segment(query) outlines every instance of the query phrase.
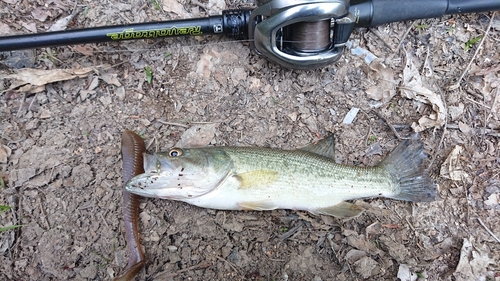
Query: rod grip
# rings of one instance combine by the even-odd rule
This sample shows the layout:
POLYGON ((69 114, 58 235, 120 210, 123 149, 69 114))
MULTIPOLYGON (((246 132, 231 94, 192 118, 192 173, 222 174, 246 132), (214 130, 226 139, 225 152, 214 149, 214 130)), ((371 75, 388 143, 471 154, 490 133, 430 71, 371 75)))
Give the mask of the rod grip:
POLYGON ((370 27, 393 22, 403 21, 427 18, 436 18, 448 14, 476 13, 500 10, 500 0, 351 0, 349 11, 356 17, 356 27, 370 27))
POLYGON ((425 18, 440 17, 446 13, 448 6, 448 0, 367 0, 351 0, 351 4, 350 11, 358 18, 356 27, 367 27, 376 26, 388 23, 402 21, 425 18))
POLYGON ((500 10, 500 0, 448 0, 449 2, 448 8, 445 14, 452 14, 473 13, 478 13, 492 11, 500 10))

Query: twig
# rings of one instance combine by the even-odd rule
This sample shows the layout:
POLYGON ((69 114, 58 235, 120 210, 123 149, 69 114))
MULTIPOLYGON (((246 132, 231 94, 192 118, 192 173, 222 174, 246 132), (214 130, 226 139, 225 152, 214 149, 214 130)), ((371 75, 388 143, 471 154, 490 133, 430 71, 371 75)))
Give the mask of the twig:
POLYGON ((38 93, 35 93, 35 94, 28 108, 28 111, 30 111, 33 104, 36 99, 38 93))
POLYGON ((401 46, 411 30, 412 30, 414 25, 415 21, 412 21, 410 25, 405 32, 400 40, 400 41, 395 51, 399 50, 401 47, 401 46))
POLYGON ((198 6, 202 8, 203 8, 208 14, 209 10, 208 6, 196 0, 191 0, 191 4, 197 5, 198 6))
POLYGON ((496 241, 500 243, 500 239, 484 224, 480 218, 477 218, 477 219, 479 222, 485 229, 496 241))
POLYGON ((302 221, 301 223, 289 230, 285 233, 279 236, 280 243, 281 243, 287 239, 292 236, 296 233, 300 232, 303 226, 303 225, 302 221))
POLYGON ((395 52, 395 51, 392 47, 392 45, 391 47, 383 37, 382 39, 382 36, 377 30, 373 28, 369 28, 369 29, 376 37, 382 41, 384 45, 390 49, 394 54, 395 52))
POLYGON ((453 90, 458 88, 465 75, 467 74, 472 64, 479 52, 483 44, 487 37, 492 25, 496 12, 493 12, 488 26, 485 33, 478 46, 473 56, 464 70, 462 74, 458 80, 455 84, 450 86, 448 90, 453 90))
POLYGON ((217 256, 214 256, 218 259, 222 261, 227 263, 232 269, 239 273, 240 273, 236 266, 237 265, 235 265, 232 263, 221 257, 217 256))
POLYGON ((492 109, 488 106, 474 100, 468 97, 465 97, 466 99, 476 104, 491 110, 492 109))
POLYGON ((24 102, 26 97, 26 93, 23 93, 23 97, 22 97, 18 111, 16 114, 16 117, 19 117, 20 115, 20 113, 23 107, 24 102))
POLYGON ((498 95, 500 91, 498 88, 497 88, 494 100, 490 109, 490 111, 487 118, 486 117, 486 121, 484 125, 486 126, 488 124, 486 124, 489 120, 493 113, 493 109, 494 110, 498 100, 498 95))
POLYGON ((39 197, 38 196, 37 200, 39 204, 41 214, 42 214, 41 218, 45 225, 46 225, 48 231, 49 229, 50 231, 50 225, 47 219, 47 216, 43 208, 42 201, 41 203, 41 198, 39 197))
MULTIPOLYGON (((444 141, 444 138, 446 134, 448 126, 448 115, 445 115, 443 127, 443 131, 439 142, 435 150, 437 152, 441 147, 444 141)), ((434 81, 435 85, 439 92, 440 92, 440 96, 443 102, 443 104, 445 107, 445 112, 448 112, 446 101, 446 100, 443 93, 435 80, 434 81)), ((436 158, 436 155, 434 155, 428 166, 431 168, 436 158)))
POLYGON ((165 125, 177 126, 185 128, 189 128, 189 126, 184 124, 172 122, 165 121, 161 120, 157 120, 157 122, 158 122, 165 125))
POLYGON ((397 131, 396 130, 382 114, 374 110, 370 110, 386 123, 391 130, 394 134, 399 140, 405 139, 409 139, 411 138, 405 137, 401 137, 397 131))

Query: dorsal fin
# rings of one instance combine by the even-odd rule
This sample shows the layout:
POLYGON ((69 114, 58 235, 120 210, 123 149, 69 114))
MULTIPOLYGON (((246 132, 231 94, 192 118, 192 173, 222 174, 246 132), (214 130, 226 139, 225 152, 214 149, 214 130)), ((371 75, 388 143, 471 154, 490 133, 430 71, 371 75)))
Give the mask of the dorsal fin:
POLYGON ((316 142, 314 142, 300 149, 300 150, 305 151, 323 156, 332 159, 334 159, 335 147, 335 140, 334 135, 331 135, 327 137, 316 142))

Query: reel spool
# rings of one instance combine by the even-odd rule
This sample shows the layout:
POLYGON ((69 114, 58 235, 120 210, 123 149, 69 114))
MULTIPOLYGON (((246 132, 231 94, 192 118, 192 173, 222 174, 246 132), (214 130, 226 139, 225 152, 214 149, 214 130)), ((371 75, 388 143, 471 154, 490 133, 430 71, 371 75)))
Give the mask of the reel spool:
POLYGON ((355 17, 349 13, 349 0, 262 0, 257 2, 258 7, 250 14, 249 38, 253 40, 253 46, 256 52, 287 68, 300 69, 315 69, 333 63, 341 57, 344 47, 355 25, 355 17))

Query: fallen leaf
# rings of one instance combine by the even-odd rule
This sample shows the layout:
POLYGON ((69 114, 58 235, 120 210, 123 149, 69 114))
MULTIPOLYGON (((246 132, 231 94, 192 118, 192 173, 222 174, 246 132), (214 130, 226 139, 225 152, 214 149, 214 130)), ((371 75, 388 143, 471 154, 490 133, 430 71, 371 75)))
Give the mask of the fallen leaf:
POLYGON ((490 274, 494 274, 494 272, 488 272, 489 266, 491 264, 496 264, 496 262, 488 257, 487 253, 479 250, 479 247, 473 246, 472 239, 463 238, 463 243, 460 254, 460 258, 457 266, 453 275, 457 281, 474 280, 488 280, 488 276, 491 278, 490 274))
POLYGON ((50 16, 52 16, 51 12, 44 9, 46 8, 42 7, 36 7, 31 13, 34 19, 43 22, 50 16))
POLYGON ((50 27, 48 31, 50 32, 53 31, 61 31, 66 29, 69 22, 73 19, 74 15, 75 14, 71 14, 71 15, 65 17, 58 20, 50 27))
POLYGON ((203 124, 195 125, 186 130, 181 137, 181 139, 176 143, 175 147, 186 147, 191 148, 200 147, 204 147, 210 144, 210 143, 214 137, 217 125, 219 125, 215 123, 209 124, 203 124))
POLYGON ((184 6, 175 0, 165 0, 163 1, 163 5, 162 7, 164 11, 170 13, 174 13, 183 18, 189 17, 189 13, 184 9, 184 6))
POLYGON ((21 25, 25 28, 33 33, 37 33, 36 24, 32 22, 33 23, 29 23, 21 22, 21 25))
POLYGON ((12 34, 12 30, 11 29, 8 25, 1 22, 0 23, 0 35, 8 35, 12 34))
POLYGON ((209 0, 208 3, 208 9, 209 14, 216 14, 223 10, 226 10, 226 1, 222 0, 209 0))
POLYGON ((375 82, 376 84, 366 90, 366 93, 369 98, 378 101, 382 101, 382 103, 385 103, 392 99, 396 94, 396 90, 395 90, 397 82, 394 78, 394 75, 392 70, 386 67, 379 61, 375 59, 369 66, 370 72, 369 70, 368 76, 370 80, 375 82))
POLYGON ((18 0, 1 0, 4 2, 8 4, 12 4, 13 5, 18 3, 18 0))
POLYGON ((8 158, 11 154, 11 149, 7 146, 3 145, 0 145, 0 163, 7 163, 8 159, 8 158))
POLYGON ((61 81, 69 80, 77 77, 84 76, 92 71, 92 68, 88 68, 76 69, 53 69, 49 70, 28 68, 24 69, 19 69, 16 73, 4 76, 8 78, 19 80, 22 82, 15 87, 18 87, 26 84, 30 84, 34 86, 42 86, 51 83, 61 81))
POLYGON ((417 67, 416 67, 411 54, 407 53, 406 55, 407 59, 406 65, 403 71, 403 78, 402 87, 400 87, 402 96, 416 101, 422 103, 429 104, 434 112, 428 116, 424 116, 419 119, 417 123, 413 123, 412 127, 416 132, 420 132, 428 128, 441 126, 445 123, 446 113, 445 107, 441 98, 441 97, 424 86, 417 67))
POLYGON ((448 113, 450 114, 452 122, 453 121, 454 121, 461 117, 464 111, 464 104, 460 102, 458 106, 448 106, 448 113))
POLYGON ((469 135, 472 130, 472 128, 468 125, 466 123, 460 122, 459 121, 458 126, 459 128, 461 132, 462 132, 467 135, 468 133, 469 135))
POLYGON ((418 279, 418 278, 417 274, 416 274, 411 271, 410 270, 409 266, 405 264, 400 264, 397 275, 397 279, 398 278, 402 281, 414 281, 418 279))
POLYGON ((86 56, 92 56, 93 54, 93 48, 89 45, 79 45, 74 48, 76 51, 86 56))
POLYGON ((98 87, 99 83, 99 79, 98 77, 94 77, 91 82, 87 89, 87 91, 91 91, 98 87))
POLYGON ((100 78, 108 84, 110 85, 114 85, 118 87, 120 87, 123 85, 118 81, 117 76, 117 74, 111 74, 105 73, 101 75, 100 78))
POLYGON ((45 109, 41 112, 40 117, 42 119, 46 119, 51 117, 51 113, 50 110, 46 109, 45 109))
POLYGON ((445 178, 457 181, 468 178, 468 174, 464 171, 461 165, 459 156, 463 150, 463 146, 456 145, 450 153, 442 165, 440 171, 440 175, 445 178))

